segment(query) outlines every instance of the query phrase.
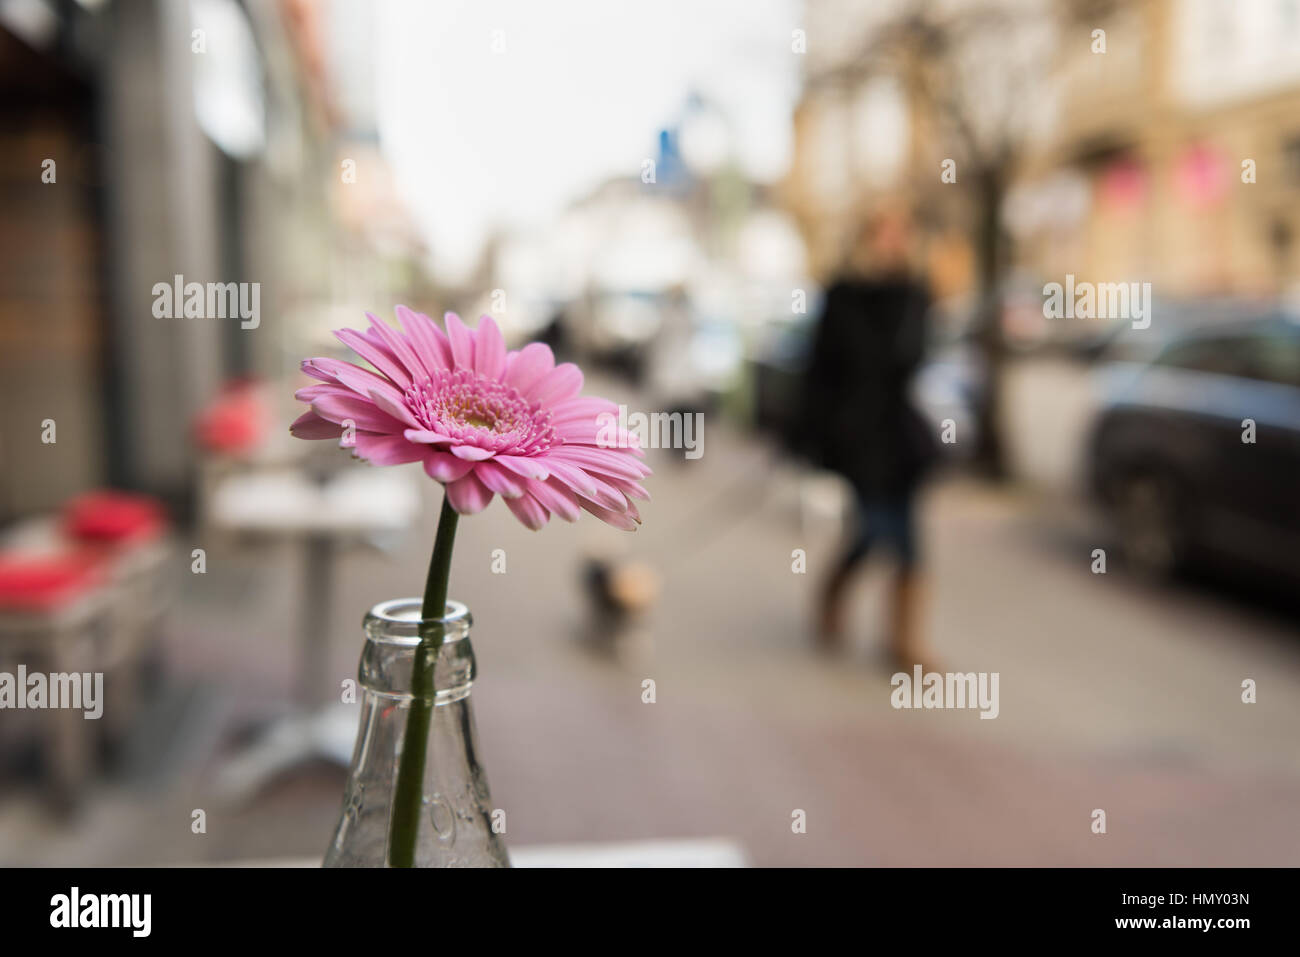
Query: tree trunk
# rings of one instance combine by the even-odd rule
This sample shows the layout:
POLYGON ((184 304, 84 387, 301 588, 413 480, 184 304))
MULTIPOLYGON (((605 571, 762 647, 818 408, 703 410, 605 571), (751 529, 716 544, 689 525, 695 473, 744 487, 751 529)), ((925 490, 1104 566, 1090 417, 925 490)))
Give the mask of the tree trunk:
POLYGON ((1005 350, 1001 326, 1002 300, 1000 282, 1002 276, 1004 245, 1000 221, 1000 212, 1005 190, 1004 177, 1000 169, 982 171, 977 177, 978 203, 975 227, 975 251, 977 275, 977 310, 975 322, 975 342, 984 372, 984 382, 976 403, 976 446, 973 462, 979 472, 989 478, 1000 480, 1006 477, 1005 447, 1001 432, 1001 408, 1005 350))

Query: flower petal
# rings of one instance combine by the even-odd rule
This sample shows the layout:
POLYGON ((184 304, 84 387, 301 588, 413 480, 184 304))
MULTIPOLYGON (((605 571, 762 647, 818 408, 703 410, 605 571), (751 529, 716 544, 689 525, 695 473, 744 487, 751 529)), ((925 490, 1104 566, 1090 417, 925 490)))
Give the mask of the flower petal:
POLYGON ((474 467, 474 463, 458 458, 448 453, 434 450, 426 450, 424 458, 424 470, 432 478, 445 484, 457 481, 472 471, 474 467))
POLYGON ((489 489, 505 498, 516 498, 524 494, 526 480, 519 477, 491 461, 483 461, 474 466, 474 473, 489 489))
POLYGON ((413 349, 405 336, 397 332, 389 325, 367 311, 366 315, 371 324, 372 330, 381 338, 388 349, 405 368, 412 380, 427 375, 429 371, 413 349))
POLYGON ((579 466, 588 471, 604 472, 634 481, 649 474, 649 468, 627 452, 616 449, 574 445, 565 445, 548 453, 548 458, 556 458, 579 466))
POLYGON ((510 510, 525 526, 534 531, 539 530, 548 522, 550 514, 544 506, 536 499, 530 495, 523 495, 517 498, 503 499, 510 510))
POLYGON ((473 462, 483 461, 492 457, 493 453, 491 450, 469 445, 462 444, 450 446, 450 452, 457 457, 473 462))
POLYGON ((312 364, 313 369, 309 370, 306 362, 303 366, 303 371, 318 378, 330 377, 325 381, 332 381, 346 387, 359 395, 366 396, 373 389, 390 389, 394 395, 400 397, 401 393, 389 380, 375 373, 348 362, 330 358, 319 358, 306 361, 312 364))
POLYGON ((526 486, 527 492, 537 499, 542 505, 567 522, 573 522, 578 519, 580 512, 577 496, 557 479, 551 479, 543 482, 529 481, 526 486))
POLYGON ((582 420, 590 419, 594 421, 602 414, 608 414, 617 417, 619 413, 619 406, 610 400, 598 397, 586 396, 576 396, 551 404, 550 409, 553 416, 553 422, 567 421, 571 419, 582 420))
POLYGON ((614 477, 607 478, 608 483, 621 492, 629 499, 635 498, 645 501, 650 501, 651 497, 648 491, 639 483, 614 477))
POLYGON ((326 382, 338 382, 338 378, 324 367, 324 362, 331 361, 320 358, 308 358, 301 361, 300 368, 303 373, 318 380, 326 382))
POLYGON ((596 483, 589 475, 580 468, 570 464, 549 459, 547 465, 550 475, 575 492, 586 497, 593 497, 597 495, 596 483))
POLYGON ((640 454, 639 439, 636 434, 618 427, 615 419, 591 420, 560 422, 552 420, 551 424, 555 429, 566 445, 580 445, 623 450, 635 455, 640 454))
POLYGON ((335 383, 319 383, 301 388, 294 392, 294 399, 309 404, 317 398, 323 395, 344 394, 349 394, 349 390, 335 383))
POLYGON ((509 469, 522 477, 540 480, 547 479, 549 472, 542 459, 526 456, 517 456, 505 454, 496 454, 493 460, 504 467, 509 469))
POLYGON ((401 433, 405 427, 402 423, 382 410, 370 399, 357 396, 336 394, 320 396, 312 402, 312 409, 324 419, 342 424, 350 421, 356 428, 376 433, 401 433))
POLYGON ((420 428, 420 424, 403 401, 395 401, 390 393, 386 393, 380 390, 374 390, 369 393, 371 399, 381 409, 400 421, 413 428, 420 428))
POLYGON ((591 496, 582 496, 607 508, 618 510, 624 510, 628 508, 629 502, 622 492, 606 482, 604 478, 587 472, 588 477, 595 483, 595 494, 591 496))
POLYGON ((626 508, 626 499, 621 492, 597 476, 568 463, 558 462, 551 458, 547 463, 553 475, 583 498, 591 500, 607 508, 616 509, 626 508))
POLYGON ((399 305, 396 309, 396 313, 411 342, 413 348, 430 374, 443 369, 449 369, 452 365, 450 346, 445 333, 426 315, 412 311, 407 307, 399 305))
POLYGON ((474 366, 474 339, 472 333, 455 313, 447 312, 444 320, 455 367, 473 370, 474 366))
POLYGON ((520 390, 529 401, 548 405, 574 396, 581 390, 583 383, 583 375, 574 363, 562 363, 544 375, 529 390, 520 390))
POLYGON ((638 521, 625 511, 608 509, 584 499, 580 499, 579 504, 582 508, 608 524, 624 530, 635 531, 638 521))
POLYGON ((456 440, 448 436, 432 431, 421 429, 406 429, 403 436, 409 441, 424 444, 450 443, 456 440))
POLYGON ((386 376, 401 389, 406 389, 411 383, 411 379, 399 361, 383 348, 361 334, 352 329, 343 329, 333 332, 337 338, 386 376))
POLYGON ((480 319, 475 335, 474 357, 476 372, 491 379, 499 380, 505 371, 506 351, 504 339, 496 323, 491 316, 485 314, 480 319))
POLYGON ((471 472, 458 480, 445 485, 448 500, 456 511, 461 514, 475 514, 483 510, 491 501, 493 493, 471 472))
POLYGON ((426 447, 407 441, 402 435, 380 435, 359 430, 355 436, 354 452, 358 457, 378 466, 396 465, 422 460, 426 453, 426 447))
POLYGON ((342 435, 343 427, 336 423, 324 419, 314 412, 309 410, 301 415, 290 425, 290 433, 300 439, 320 439, 337 438, 342 435))
POLYGON ((533 386, 555 367, 554 357, 550 347, 543 343, 530 343, 520 351, 508 353, 504 381, 526 395, 533 386))

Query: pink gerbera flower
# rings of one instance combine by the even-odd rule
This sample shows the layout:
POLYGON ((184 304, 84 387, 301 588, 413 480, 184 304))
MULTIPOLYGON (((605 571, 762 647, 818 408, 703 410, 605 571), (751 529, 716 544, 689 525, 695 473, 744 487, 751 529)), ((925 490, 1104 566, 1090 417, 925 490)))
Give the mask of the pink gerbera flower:
POLYGON ((541 528, 553 513, 573 522, 582 508, 612 525, 632 531, 641 520, 633 500, 650 497, 638 481, 650 473, 635 437, 614 427, 618 410, 610 400, 579 396, 584 376, 571 362, 556 365, 550 347, 536 342, 509 353, 494 319, 485 315, 473 331, 451 312, 445 316, 446 333, 428 317, 399 305, 396 310, 404 334, 369 314, 370 330, 339 330, 334 334, 378 371, 326 357, 303 360, 302 371, 321 382, 295 393, 312 407, 292 424, 291 433, 305 439, 339 438, 354 430, 353 453, 377 466, 421 461, 427 474, 444 485, 450 505, 461 514, 479 513, 498 493, 517 518, 531 529, 541 528))

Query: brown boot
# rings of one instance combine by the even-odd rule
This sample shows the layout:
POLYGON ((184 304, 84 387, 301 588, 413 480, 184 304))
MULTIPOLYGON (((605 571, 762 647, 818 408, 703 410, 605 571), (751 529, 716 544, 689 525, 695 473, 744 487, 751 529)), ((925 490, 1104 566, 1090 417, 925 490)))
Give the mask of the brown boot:
POLYGON ((891 594, 890 651, 899 667, 908 670, 919 663, 925 672, 943 670, 922 636, 921 618, 924 598, 924 584, 919 574, 912 570, 902 569, 895 577, 891 594))
POLYGON ((850 575, 843 569, 837 569, 826 583, 822 591, 819 604, 816 640, 818 648, 823 651, 833 652, 841 649, 844 641, 848 586, 850 575))

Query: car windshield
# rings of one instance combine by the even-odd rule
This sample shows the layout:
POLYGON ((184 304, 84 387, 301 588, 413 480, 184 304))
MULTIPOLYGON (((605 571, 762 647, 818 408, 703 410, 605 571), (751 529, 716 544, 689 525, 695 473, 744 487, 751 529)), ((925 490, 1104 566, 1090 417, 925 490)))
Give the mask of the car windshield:
POLYGON ((1300 387, 1300 333, 1282 323, 1271 323, 1248 330, 1220 335, 1211 334, 1180 340, 1170 344, 1156 360, 1157 365, 1278 383, 1300 387))

